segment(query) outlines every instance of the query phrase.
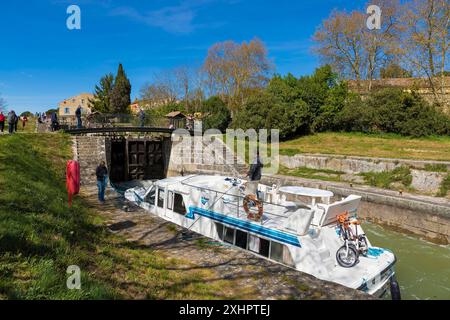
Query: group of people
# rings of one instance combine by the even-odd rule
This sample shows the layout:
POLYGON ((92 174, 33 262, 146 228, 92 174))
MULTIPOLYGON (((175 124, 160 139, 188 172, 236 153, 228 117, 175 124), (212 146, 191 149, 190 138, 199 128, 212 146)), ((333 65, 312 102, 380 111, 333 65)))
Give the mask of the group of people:
POLYGON ((48 124, 49 120, 51 125, 50 127, 52 132, 58 131, 60 127, 59 121, 58 120, 58 116, 56 111, 52 112, 50 117, 49 119, 46 113, 36 113, 36 117, 38 125, 39 124, 48 124))
POLYGON ((5 116, 2 111, 1 113, 0 111, 0 133, 3 133, 5 128, 5 124, 8 123, 8 130, 9 134, 14 134, 12 133, 17 132, 18 127, 18 123, 21 118, 22 122, 22 126, 24 129, 28 120, 28 119, 26 115, 20 117, 12 110, 5 116))

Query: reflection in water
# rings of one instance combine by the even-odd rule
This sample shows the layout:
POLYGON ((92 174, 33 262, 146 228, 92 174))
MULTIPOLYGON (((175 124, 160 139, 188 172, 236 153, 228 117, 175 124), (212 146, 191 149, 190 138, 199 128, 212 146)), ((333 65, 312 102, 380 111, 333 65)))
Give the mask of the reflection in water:
POLYGON ((398 280, 401 287, 402 295, 402 299, 450 299, 450 246, 440 246, 421 240, 417 238, 393 231, 387 230, 380 226, 374 224, 366 223, 363 226, 368 238, 373 246, 385 248, 392 250, 397 257, 396 271, 398 280))

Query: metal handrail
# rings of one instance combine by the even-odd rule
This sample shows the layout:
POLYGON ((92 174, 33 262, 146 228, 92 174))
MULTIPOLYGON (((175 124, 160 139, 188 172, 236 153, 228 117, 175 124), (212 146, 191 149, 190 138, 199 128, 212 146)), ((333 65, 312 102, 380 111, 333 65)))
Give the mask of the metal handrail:
MULTIPOLYGON (((240 215, 240 203, 242 199, 242 201, 246 198, 243 196, 232 194, 225 192, 195 185, 187 183, 186 181, 194 178, 199 176, 193 176, 181 182, 182 185, 201 190, 209 191, 217 194, 218 195, 223 195, 218 199, 222 199, 226 194, 237 199, 235 204, 234 201, 230 201, 230 204, 237 206, 238 212, 238 219, 240 215)), ((264 201, 260 201, 264 205, 268 205, 282 208, 289 211, 289 207, 283 205, 271 203, 264 201)), ((282 218, 287 220, 293 213, 293 212, 288 216, 278 214, 266 211, 264 214, 282 218)), ((299 209, 306 209, 310 210, 311 208, 305 204, 302 203, 299 207, 299 209)), ((263 220, 262 223, 263 225, 263 220)))

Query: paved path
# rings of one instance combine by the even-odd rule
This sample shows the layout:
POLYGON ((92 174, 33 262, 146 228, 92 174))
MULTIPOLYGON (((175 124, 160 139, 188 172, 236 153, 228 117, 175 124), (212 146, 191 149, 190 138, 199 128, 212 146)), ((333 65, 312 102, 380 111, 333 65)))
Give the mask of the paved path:
POLYGON ((137 207, 130 207, 127 213, 123 209, 125 205, 124 200, 121 196, 108 190, 106 205, 99 205, 96 199, 96 189, 91 187, 83 190, 82 195, 99 214, 106 218, 108 227, 112 232, 124 236, 127 240, 149 248, 149 250, 154 250, 169 258, 178 259, 189 262, 175 267, 179 272, 206 269, 213 272, 215 279, 205 279, 205 281, 224 280, 232 282, 232 292, 225 293, 227 298, 240 297, 243 292, 250 293, 257 300, 288 299, 370 299, 373 298, 358 291, 349 289, 332 283, 321 281, 309 275, 301 273, 278 264, 257 257, 241 250, 223 245, 189 232, 148 213, 137 207))

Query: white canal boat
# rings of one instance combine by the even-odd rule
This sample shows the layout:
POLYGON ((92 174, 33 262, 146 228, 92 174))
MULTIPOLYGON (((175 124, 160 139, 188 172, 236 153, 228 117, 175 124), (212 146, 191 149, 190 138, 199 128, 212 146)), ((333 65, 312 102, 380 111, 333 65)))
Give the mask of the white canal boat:
POLYGON ((396 261, 395 255, 389 250, 373 247, 366 237, 356 217, 361 197, 352 195, 335 203, 330 203, 334 193, 322 190, 294 187, 258 186, 258 196, 247 193, 247 182, 239 179, 216 176, 186 176, 166 179, 150 183, 148 187, 137 187, 126 191, 125 196, 127 200, 166 220, 217 241, 226 243, 324 280, 330 281, 380 297, 384 295, 390 288, 393 298, 400 298, 399 286, 395 279, 394 265, 396 261))

